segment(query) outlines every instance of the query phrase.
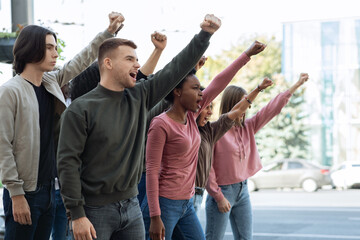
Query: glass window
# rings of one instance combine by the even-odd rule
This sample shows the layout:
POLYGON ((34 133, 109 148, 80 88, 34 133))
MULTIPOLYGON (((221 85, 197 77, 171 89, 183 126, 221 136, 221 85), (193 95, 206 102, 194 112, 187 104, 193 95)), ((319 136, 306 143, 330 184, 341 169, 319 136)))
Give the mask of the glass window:
POLYGON ((288 162, 288 169, 296 169, 303 168, 303 164, 298 162, 288 162))

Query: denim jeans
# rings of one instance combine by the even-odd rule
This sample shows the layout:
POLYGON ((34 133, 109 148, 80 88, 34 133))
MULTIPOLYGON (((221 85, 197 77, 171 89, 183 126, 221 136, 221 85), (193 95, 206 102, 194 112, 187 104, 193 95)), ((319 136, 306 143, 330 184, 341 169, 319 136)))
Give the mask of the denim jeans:
POLYGON ((143 220, 142 215, 137 197, 136 196, 129 199, 120 201, 102 206, 94 206, 84 205, 86 216, 94 226, 98 240, 116 240, 120 239, 133 240, 141 240, 145 238, 145 232, 143 220))
POLYGON ((208 195, 206 202, 206 239, 209 240, 215 239, 213 240, 223 239, 227 225, 229 217, 234 237, 235 240, 252 240, 252 211, 246 179, 244 182, 228 185, 220 186, 223 194, 231 204, 230 212, 224 213, 220 213, 218 210, 217 204, 214 198, 208 195))
POLYGON ((39 240, 49 240, 51 232, 52 225, 55 213, 55 190, 53 184, 47 185, 38 185, 35 191, 25 193, 25 197, 27 201, 30 208, 31 217, 32 225, 22 225, 14 221, 12 209, 12 201, 9 194, 8 190, 4 188, 3 195, 3 204, 5 216, 5 240, 30 240, 34 239, 39 240))
MULTIPOLYGON (((197 194, 195 193, 194 197, 192 198, 193 200, 193 204, 195 212, 196 214, 198 210, 199 210, 203 199, 203 195, 197 194)), ((184 240, 186 239, 184 235, 181 231, 178 225, 176 225, 173 231, 172 240, 184 240)))
POLYGON ((141 206, 144 199, 146 195, 146 172, 143 172, 141 178, 141 179, 138 185, 138 192, 139 192, 137 197, 139 202, 140 207, 141 206))
POLYGON ((51 234, 52 240, 60 240, 71 239, 70 233, 68 231, 68 220, 66 214, 66 212, 59 189, 55 191, 55 214, 54 221, 52 227, 52 232, 51 234))
MULTIPOLYGON (((182 234, 183 234, 185 239, 201 240, 205 240, 204 232, 198 219, 195 212, 193 205, 193 199, 185 200, 174 200, 162 197, 159 197, 159 201, 161 212, 161 218, 163 222, 165 229, 165 240, 170 240, 174 229, 176 225, 182 234)), ((149 236, 150 218, 148 205, 146 200, 146 204, 144 200, 142 207, 146 232, 146 239, 150 239, 149 236)))
POLYGON ((193 203, 196 214, 197 213, 201 206, 203 199, 203 195, 195 194, 193 198, 193 203))

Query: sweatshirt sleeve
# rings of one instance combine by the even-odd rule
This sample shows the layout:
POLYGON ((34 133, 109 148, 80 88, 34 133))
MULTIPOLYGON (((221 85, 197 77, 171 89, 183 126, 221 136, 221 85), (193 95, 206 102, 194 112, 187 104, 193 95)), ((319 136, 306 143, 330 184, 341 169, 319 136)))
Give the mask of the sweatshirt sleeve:
POLYGON ((203 92, 203 99, 201 103, 200 104, 201 107, 195 115, 196 117, 199 115, 203 108, 204 108, 214 99, 221 93, 230 82, 238 71, 251 59, 245 54, 247 53, 242 53, 236 60, 227 67, 212 80, 208 87, 207 86, 203 92))
POLYGON ((145 86, 147 89, 147 108, 150 109, 158 103, 162 99, 172 91, 177 85, 191 70, 196 64, 203 54, 209 45, 209 41, 211 34, 204 31, 200 31, 200 33, 195 36, 188 45, 161 70, 154 75, 148 76, 148 81, 144 81, 145 86))
MULTIPOLYGON (((63 86, 87 68, 90 64, 94 62, 98 56, 99 48, 103 41, 114 36, 106 30, 96 35, 96 36, 84 49, 73 58, 65 64, 60 70, 47 73, 50 75, 54 75, 61 88, 63 86)), ((45 79, 47 74, 44 74, 45 79)))
POLYGON ((224 197, 223 193, 222 193, 221 189, 217 183, 216 178, 216 174, 214 169, 212 165, 211 167, 208 180, 206 185, 206 189, 207 191, 215 200, 217 202, 221 201, 224 197))
POLYGON ((229 118, 228 119, 227 114, 222 114, 217 121, 211 122, 210 125, 212 130, 212 134, 213 144, 214 144, 229 130, 233 127, 235 122, 229 118))
POLYGON ((166 128, 165 124, 163 120, 158 118, 154 118, 150 125, 148 133, 148 138, 146 148, 146 191, 147 193, 150 217, 162 215, 159 204, 159 176, 161 168, 161 164, 163 152, 166 140, 166 128))
POLYGON ((251 126, 254 131, 254 135, 271 120, 277 115, 281 112, 282 108, 287 104, 292 95, 288 90, 284 92, 279 94, 273 99, 254 116, 246 121, 246 126, 251 126))
POLYGON ((0 171, 1 181, 6 187, 10 193, 10 197, 18 195, 24 195, 25 193, 23 189, 23 180, 19 178, 17 168, 13 151, 14 129, 15 124, 16 112, 15 106, 17 105, 16 97, 8 88, 4 87, 0 87, 0 141, 0 171))
POLYGON ((58 160, 58 170, 60 182, 62 187, 61 192, 64 202, 65 207, 70 211, 71 217, 74 220, 85 216, 85 212, 83 206, 85 203, 82 193, 80 174, 80 169, 82 162, 80 157, 85 145, 87 137, 87 125, 84 118, 76 112, 72 111, 72 109, 67 109, 62 116, 59 141, 57 158, 58 160))

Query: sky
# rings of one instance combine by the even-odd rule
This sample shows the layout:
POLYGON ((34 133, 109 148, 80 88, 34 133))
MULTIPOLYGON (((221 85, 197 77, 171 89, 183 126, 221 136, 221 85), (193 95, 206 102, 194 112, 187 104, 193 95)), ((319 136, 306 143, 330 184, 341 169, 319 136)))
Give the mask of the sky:
MULTIPOLYGON (((159 62, 157 69, 161 69, 169 61, 183 48, 200 29, 199 25, 207 13, 213 13, 222 20, 222 25, 218 32, 212 37, 210 46, 205 55, 212 56, 218 54, 236 44, 241 39, 258 34, 274 35, 278 40, 282 40, 282 23, 287 22, 317 20, 321 19, 328 20, 351 17, 360 16, 360 0, 354 0, 256 0, 176 0, 139 0, 135 1, 107 0, 34 0, 34 24, 42 23, 52 28, 66 44, 64 56, 66 57, 65 61, 69 60, 79 51, 99 32, 105 29, 108 25, 108 13, 115 11, 122 13, 125 17, 124 28, 119 32, 118 37, 132 39, 138 46, 137 52, 140 64, 144 63, 153 49, 150 39, 150 34, 155 30, 166 34, 168 38, 168 43, 159 62), (75 23, 69 25, 63 23, 75 23)), ((0 0, 0 29, 11 29, 11 19, 10 0, 0 0)), ((0 84, 11 77, 11 66, 6 64, 0 64, 0 84)), ((59 65, 64 64, 60 60, 59 65)))

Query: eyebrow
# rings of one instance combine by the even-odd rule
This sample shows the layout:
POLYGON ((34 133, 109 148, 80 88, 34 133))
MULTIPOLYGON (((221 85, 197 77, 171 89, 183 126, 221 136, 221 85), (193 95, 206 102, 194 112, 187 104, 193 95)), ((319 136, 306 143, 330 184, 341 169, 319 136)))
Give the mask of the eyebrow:
POLYGON ((133 56, 129 55, 128 55, 124 58, 128 58, 135 59, 137 61, 139 60, 133 56))
POLYGON ((57 47, 58 46, 51 43, 46 43, 46 47, 47 46, 57 47))

